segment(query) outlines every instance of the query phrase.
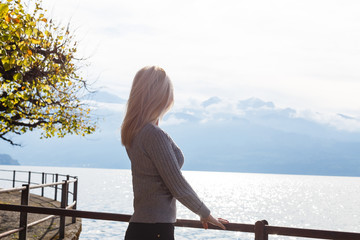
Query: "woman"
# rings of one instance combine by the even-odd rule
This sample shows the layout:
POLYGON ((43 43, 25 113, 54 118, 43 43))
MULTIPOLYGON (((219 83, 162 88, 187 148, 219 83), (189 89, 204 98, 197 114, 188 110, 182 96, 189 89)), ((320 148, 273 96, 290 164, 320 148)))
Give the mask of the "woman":
POLYGON ((162 68, 154 66, 147 66, 138 71, 133 81, 132 87, 127 105, 127 111, 121 129, 122 144, 126 147, 127 153, 131 161, 132 177, 134 197, 134 212, 132 216, 124 240, 138 240, 159 239, 170 240, 174 239, 174 223, 176 219, 176 199, 199 216, 204 228, 208 229, 208 222, 225 230, 223 223, 229 223, 223 219, 215 219, 206 206, 199 198, 183 176, 180 169, 185 161, 182 152, 167 134, 158 127, 159 121, 172 106, 174 101, 172 84, 166 73, 162 68))

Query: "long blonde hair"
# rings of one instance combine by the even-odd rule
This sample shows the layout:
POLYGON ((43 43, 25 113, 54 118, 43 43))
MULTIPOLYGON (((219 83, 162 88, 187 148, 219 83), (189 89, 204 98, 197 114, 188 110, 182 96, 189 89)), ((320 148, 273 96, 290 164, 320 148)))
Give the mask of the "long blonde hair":
POLYGON ((142 128, 145 124, 150 123, 156 124, 159 119, 171 108, 174 101, 173 91, 173 87, 170 79, 162 68, 155 66, 147 66, 138 71, 134 78, 127 105, 126 113, 121 128, 121 136, 122 144, 126 147, 130 147, 133 139, 135 136, 142 128))

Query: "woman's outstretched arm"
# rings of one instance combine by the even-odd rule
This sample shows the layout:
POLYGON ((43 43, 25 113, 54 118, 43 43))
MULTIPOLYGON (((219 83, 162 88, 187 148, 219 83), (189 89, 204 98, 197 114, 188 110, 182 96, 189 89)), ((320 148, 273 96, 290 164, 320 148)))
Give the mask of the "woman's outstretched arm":
POLYGON ((217 220, 210 215, 210 211, 204 203, 203 203, 182 174, 174 151, 171 144, 172 142, 168 135, 159 128, 154 126, 153 131, 146 136, 147 142, 145 146, 146 150, 153 162, 166 186, 174 197, 178 200, 185 206, 195 213, 199 215, 205 229, 207 228, 207 223, 210 223, 224 229, 223 223, 227 223, 227 221, 217 220))

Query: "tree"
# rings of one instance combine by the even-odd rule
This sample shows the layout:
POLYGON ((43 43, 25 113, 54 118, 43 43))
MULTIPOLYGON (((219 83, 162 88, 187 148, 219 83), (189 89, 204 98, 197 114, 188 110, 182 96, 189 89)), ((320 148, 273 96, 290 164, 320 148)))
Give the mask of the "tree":
POLYGON ((96 127, 89 114, 90 110, 81 100, 81 95, 87 92, 87 82, 79 76, 79 62, 83 59, 77 59, 75 55, 77 47, 74 37, 69 31, 69 26, 61 27, 45 17, 46 11, 41 8, 41 0, 34 0, 34 10, 30 11, 30 7, 23 5, 20 0, 8 0, 4 3, 0 3, 0 134, 0 138, 13 145, 17 145, 9 136, 15 134, 20 135, 35 129, 41 129, 42 137, 46 138, 55 136, 63 137, 67 134, 78 134, 83 135, 93 133, 96 127))

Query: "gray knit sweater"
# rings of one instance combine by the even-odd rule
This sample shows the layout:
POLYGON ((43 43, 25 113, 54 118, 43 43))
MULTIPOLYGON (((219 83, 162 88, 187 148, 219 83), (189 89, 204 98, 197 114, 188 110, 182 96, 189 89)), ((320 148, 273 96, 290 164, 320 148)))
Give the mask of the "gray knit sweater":
POLYGON ((183 176, 180 169, 185 161, 182 152, 168 135, 159 127, 149 123, 145 125, 135 137, 130 148, 126 149, 131 162, 133 188, 134 196, 134 214, 129 222, 154 223, 174 223, 176 220, 176 199, 192 211, 200 216, 205 218, 209 216, 210 212, 206 206, 200 199, 183 176))

